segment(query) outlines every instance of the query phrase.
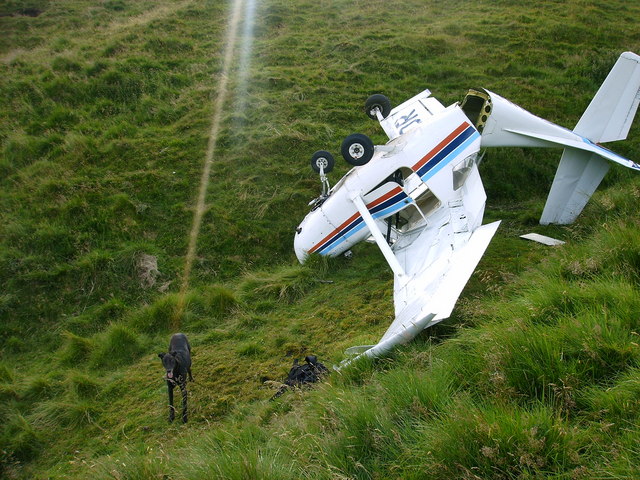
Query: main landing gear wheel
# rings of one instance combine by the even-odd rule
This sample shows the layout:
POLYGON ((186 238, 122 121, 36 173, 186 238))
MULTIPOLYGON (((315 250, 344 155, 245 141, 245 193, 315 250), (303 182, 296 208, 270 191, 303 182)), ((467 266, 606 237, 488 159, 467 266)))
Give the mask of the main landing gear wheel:
POLYGON ((321 150, 314 153, 311 159, 311 167, 316 173, 320 173, 322 165, 325 174, 331 172, 334 166, 335 162, 334 157, 329 152, 321 150))
POLYGON ((365 112, 371 119, 376 120, 378 119, 376 112, 379 111, 382 115, 383 119, 387 117, 391 111, 391 103, 388 97, 384 95, 380 94, 374 94, 367 99, 365 103, 365 112))
POLYGON ((342 155, 349 164, 356 166, 360 166, 365 164, 370 161, 374 153, 374 145, 371 139, 365 135, 361 134, 352 134, 345 138, 346 139, 342 142, 341 151, 342 155))

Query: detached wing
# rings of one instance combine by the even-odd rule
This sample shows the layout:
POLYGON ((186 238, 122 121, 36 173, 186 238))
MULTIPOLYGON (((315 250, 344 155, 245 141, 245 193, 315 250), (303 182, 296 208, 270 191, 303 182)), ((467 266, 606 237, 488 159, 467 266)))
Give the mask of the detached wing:
POLYGON ((349 348, 346 353, 356 356, 343 362, 334 368, 338 370, 345 367, 363 356, 373 358, 386 354, 397 346, 409 342, 424 329, 449 317, 458 298, 485 251, 500 223, 499 221, 477 228, 465 244, 454 250, 448 244, 449 254, 439 255, 443 251, 438 243, 446 244, 446 239, 440 237, 421 242, 419 237, 410 245, 396 253, 398 261, 404 268, 404 272, 395 274, 394 298, 396 313, 396 318, 381 339, 376 345, 349 348), (425 255, 426 251, 431 249, 431 254, 425 255), (440 257, 433 262, 434 255, 440 257))
POLYGON ((479 227, 475 230, 466 243, 452 251, 451 244, 442 246, 450 251, 448 255, 437 245, 443 238, 435 238, 430 242, 421 242, 417 240, 407 247, 395 253, 399 262, 407 273, 403 276, 395 276, 394 289, 394 299, 396 318, 382 338, 381 342, 403 335, 405 331, 414 329, 416 324, 422 324, 421 330, 449 317, 461 293, 484 253, 500 224, 499 221, 479 227), (434 251, 442 253, 434 262, 430 261, 434 251), (425 318, 431 318, 427 324, 423 325, 425 318), (430 250, 431 255, 426 254, 430 250))

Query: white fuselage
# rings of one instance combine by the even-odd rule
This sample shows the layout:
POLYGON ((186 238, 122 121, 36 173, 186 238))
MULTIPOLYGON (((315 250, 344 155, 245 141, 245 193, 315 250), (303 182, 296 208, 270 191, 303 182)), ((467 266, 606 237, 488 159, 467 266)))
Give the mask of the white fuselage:
POLYGON ((470 233, 481 224, 486 197, 477 170, 476 157, 480 147, 480 135, 457 104, 445 108, 436 100, 421 94, 399 106, 381 124, 390 136, 397 135, 384 146, 376 148, 373 158, 365 165, 353 168, 335 185, 324 202, 308 214, 298 228, 294 243, 295 252, 301 262, 311 253, 334 256, 341 254, 372 234, 354 203, 354 198, 361 197, 367 209, 379 225, 381 231, 390 234, 389 239, 395 252, 428 227, 437 237, 447 225, 458 233, 470 233), (392 224, 389 228, 386 219, 392 224))

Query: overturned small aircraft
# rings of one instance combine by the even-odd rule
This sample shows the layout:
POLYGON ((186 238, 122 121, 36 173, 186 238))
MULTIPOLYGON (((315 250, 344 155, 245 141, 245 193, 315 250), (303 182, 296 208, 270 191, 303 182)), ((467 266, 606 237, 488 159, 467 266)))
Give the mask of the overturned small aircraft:
POLYGON ((334 160, 328 151, 318 151, 312 156, 311 166, 320 176, 323 187, 322 195, 311 202, 311 210, 296 230, 294 248, 300 263, 310 254, 337 256, 346 252, 358 242, 373 237, 393 272, 395 319, 377 345, 350 348, 347 353, 355 356, 344 365, 361 355, 376 357, 413 338, 424 329, 449 317, 457 300, 501 222, 482 225, 486 196, 478 169, 481 159, 480 150, 485 147, 560 147, 564 149, 540 222, 544 224, 570 224, 576 219, 608 170, 610 161, 640 171, 639 165, 604 148, 600 143, 626 139, 640 100, 640 56, 627 51, 621 55, 574 129, 569 130, 542 119, 488 90, 470 90, 462 102, 445 107, 426 90, 392 109, 389 98, 375 94, 366 101, 365 110, 372 119, 378 120, 390 140, 385 146, 377 146, 364 134, 352 134, 342 142, 341 154, 354 167, 331 189, 326 174, 333 168, 334 160))

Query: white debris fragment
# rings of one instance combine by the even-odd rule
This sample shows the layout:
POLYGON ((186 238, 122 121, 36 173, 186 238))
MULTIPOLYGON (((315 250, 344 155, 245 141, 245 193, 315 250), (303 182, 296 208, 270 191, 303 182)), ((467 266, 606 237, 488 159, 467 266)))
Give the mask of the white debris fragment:
POLYGON ((530 234, 521 235, 520 238, 521 238, 537 242, 546 245, 551 246, 555 246, 564 244, 566 242, 546 236, 534 233, 528 233, 530 234))

